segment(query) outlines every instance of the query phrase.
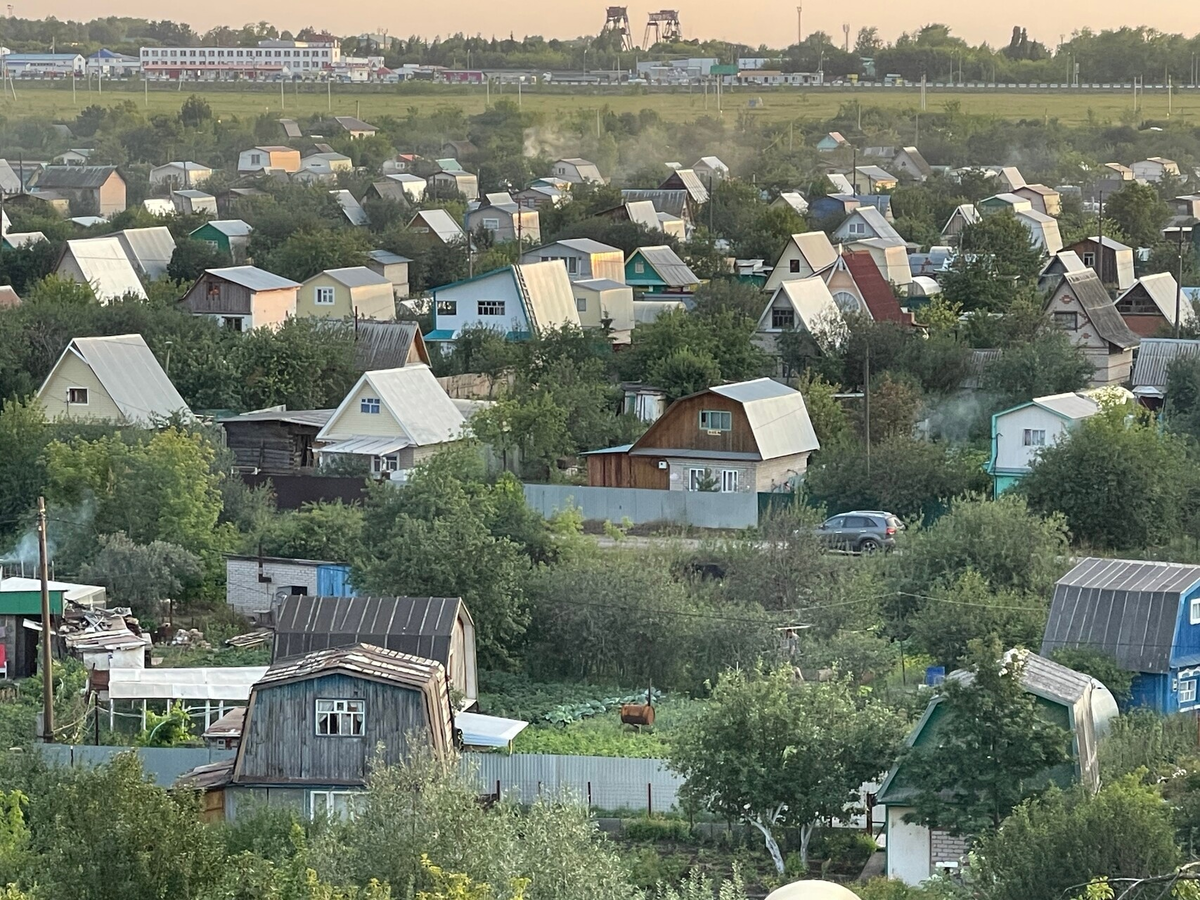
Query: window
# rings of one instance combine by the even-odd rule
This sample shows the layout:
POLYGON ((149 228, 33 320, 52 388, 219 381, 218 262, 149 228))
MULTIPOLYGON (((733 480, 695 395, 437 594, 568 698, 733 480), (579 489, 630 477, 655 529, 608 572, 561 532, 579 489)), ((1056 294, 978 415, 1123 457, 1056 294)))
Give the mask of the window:
POLYGON ((721 474, 721 491, 725 493, 732 493, 737 492, 739 474, 738 470, 723 470, 721 474))
POLYGON ((289 594, 292 596, 306 596, 308 592, 307 586, 302 585, 293 585, 289 587, 289 594))
POLYGON ((699 414, 699 428, 703 431, 732 431, 732 413, 728 411, 708 410, 702 410, 699 414))
POLYGON ((383 456, 376 456, 372 458, 372 472, 376 474, 395 472, 399 470, 399 456, 395 454, 383 456))
POLYGON ((325 286, 319 286, 314 289, 314 302, 318 305, 333 305, 335 301, 335 292, 333 287, 325 286))
POLYGON ((1197 691, 1195 679, 1188 679, 1179 681, 1179 704, 1195 703, 1197 691))
POLYGON ((355 792, 347 791, 310 791, 310 818, 353 818, 355 811, 355 792))
POLYGON ((1073 331, 1078 329, 1078 314, 1074 312, 1054 312, 1053 319, 1055 326, 1066 331, 1073 331))
POLYGON ((586 312, 587 308, 587 299, 584 297, 577 297, 576 300, 577 311, 581 313, 586 312))
POLYGON ((482 300, 477 302, 477 314, 480 316, 501 316, 505 315, 505 301, 501 300, 482 300))
POLYGON ((498 218, 483 218, 482 223, 485 230, 494 232, 499 229, 499 225, 500 223, 498 218))
POLYGON ((565 259, 567 270, 569 275, 574 275, 578 274, 578 259, 574 257, 568 257, 565 259))
POLYGON ((360 401, 360 412, 366 414, 379 414, 381 410, 381 402, 379 398, 367 397, 363 397, 360 401))
POLYGON ((250 165, 257 165, 261 164, 261 155, 257 153, 252 153, 250 156, 250 165))
POLYGON ((795 327, 795 313, 793 309, 789 308, 782 309, 776 308, 772 308, 772 329, 789 330, 795 327))
POLYGON ((644 261, 639 260, 634 263, 634 270, 636 274, 644 274, 645 270, 644 261))
POLYGON ((688 471, 689 475, 688 480, 688 490, 693 492, 710 490, 712 479, 708 469, 700 468, 690 468, 688 471))
POLYGON ((866 234, 866 228, 864 223, 858 221, 854 221, 849 224, 848 232, 852 235, 862 235, 866 234))
POLYGON ((1082 259, 1083 263, 1086 267, 1095 267, 1096 258, 1095 253, 1084 252, 1082 259))
POLYGON ((74 387, 68 388, 67 395, 67 403, 70 405, 87 405, 89 401, 87 388, 81 388, 74 387))
POLYGON ((1024 429, 1023 434, 1023 446, 1030 447, 1040 447, 1045 445, 1046 439, 1046 432, 1042 429, 1024 429))
POLYGON ((1191 599, 1190 604, 1190 624, 1195 625, 1200 624, 1200 597, 1191 599))
POLYGON ((793 259, 789 261, 789 273, 800 273, 800 259, 793 259))
POLYGON ((360 736, 364 733, 365 701, 359 700, 346 700, 316 699, 316 734, 320 736, 360 736))
POLYGON ((436 304, 436 316, 457 316, 457 301, 453 300, 438 300, 436 304))

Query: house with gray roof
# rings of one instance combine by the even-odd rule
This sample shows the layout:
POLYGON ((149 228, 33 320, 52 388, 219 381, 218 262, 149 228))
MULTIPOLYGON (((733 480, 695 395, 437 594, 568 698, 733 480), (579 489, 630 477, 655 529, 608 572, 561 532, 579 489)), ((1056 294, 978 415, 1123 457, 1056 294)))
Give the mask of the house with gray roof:
POLYGON ((685 192, 689 203, 695 208, 708 202, 710 193, 709 188, 697 173, 691 169, 680 168, 674 170, 659 186, 658 190, 681 190, 685 192))
POLYGON ((1160 408, 1167 395, 1168 379, 1171 366, 1178 360, 1200 358, 1200 340, 1161 338, 1143 338, 1135 357, 1131 380, 1133 393, 1140 403, 1152 409, 1160 408))
POLYGON ((630 255, 625 264, 625 283, 633 287, 638 297, 650 297, 658 300, 664 295, 693 295, 701 281, 683 260, 668 245, 651 247, 640 247, 630 255))
MULTIPOLYGON (((627 208, 632 204, 648 201, 652 204, 655 213, 664 213, 675 218, 683 220, 685 227, 685 234, 690 237, 694 226, 694 204, 690 201, 688 191, 681 189, 663 189, 623 189, 621 193, 624 203, 627 208)), ((657 219, 644 218, 645 213, 640 213, 636 219, 632 211, 627 209, 626 215, 621 217, 637 222, 649 230, 662 230, 657 219)))
POLYGON ((140 334, 75 338, 67 346, 37 393, 37 400, 48 418, 106 422, 127 426, 150 427, 161 421, 180 415, 190 419, 191 412, 140 334))
POLYGON ((114 233, 135 269, 148 279, 154 280, 165 276, 176 245, 169 229, 161 226, 147 228, 129 229, 114 233))
POLYGON ((1064 275, 1059 285, 1048 297, 1044 309, 1054 325, 1064 331, 1073 344, 1081 348, 1095 369, 1090 384, 1095 387, 1125 383, 1130 377, 1134 352, 1141 338, 1130 329, 1097 276, 1090 268, 1083 272, 1071 272, 1064 275))
POLYGON ((411 232, 428 235, 431 241, 445 245, 457 243, 465 240, 465 235, 459 224, 446 210, 438 208, 418 211, 409 222, 407 227, 411 232))
POLYGON ((298 283, 253 266, 233 266, 206 270, 197 280, 179 302, 193 314, 211 317, 224 327, 239 331, 248 331, 260 327, 277 328, 296 314, 298 283))
POLYGON ((1131 288, 1116 298, 1115 303, 1118 311, 1130 329, 1144 338, 1165 334, 1175 326, 1177 308, 1180 324, 1191 327, 1196 318, 1192 304, 1179 287, 1174 276, 1169 271, 1140 276, 1131 288))
POLYGON ((1058 443, 1080 422, 1100 412, 1100 403, 1085 393, 1068 392, 1040 397, 995 414, 991 418, 992 454, 985 468, 993 480, 995 497, 1016 485, 1031 469, 1041 451, 1058 443))
POLYGON ((595 163, 581 158, 564 158, 556 161, 551 168, 553 176, 573 184, 588 182, 603 184, 604 179, 595 163))
POLYGON ((126 182, 115 166, 48 166, 39 172, 32 190, 36 193, 49 192, 69 199, 76 214, 92 214, 107 217, 126 210, 126 182))
POLYGON ((1200 566, 1141 560, 1087 558, 1080 561, 1056 583, 1041 649, 1043 656, 1062 648, 1095 650, 1113 658, 1122 669, 1134 673, 1131 703, 1167 714, 1198 709, 1197 688, 1200 677, 1200 566))
POLYGON ((465 328, 486 327, 500 332, 512 340, 525 340, 535 334, 565 326, 581 327, 574 293, 563 260, 553 259, 545 262, 527 263, 499 268, 455 283, 434 288, 431 292, 434 299, 434 329, 424 336, 426 343, 454 341, 465 328))
POLYGON ((880 239, 905 243, 900 235, 879 210, 873 206, 860 206, 851 211, 849 215, 833 233, 833 240, 848 242, 872 239, 880 239))
POLYGON ((522 263, 543 262, 562 258, 567 268, 568 277, 573 281, 585 281, 595 279, 607 279, 624 283, 624 254, 620 249, 588 238, 567 238, 530 250, 521 257, 522 263))
POLYGON ((912 146, 907 146, 898 150, 891 162, 892 169, 901 175, 906 176, 916 181, 923 182, 932 175, 932 169, 918 149, 912 146))
POLYGON ((69 240, 65 243, 55 269, 55 275, 90 287, 97 300, 102 303, 108 303, 126 296, 146 299, 146 294, 138 274, 118 237, 110 235, 103 237, 69 240))

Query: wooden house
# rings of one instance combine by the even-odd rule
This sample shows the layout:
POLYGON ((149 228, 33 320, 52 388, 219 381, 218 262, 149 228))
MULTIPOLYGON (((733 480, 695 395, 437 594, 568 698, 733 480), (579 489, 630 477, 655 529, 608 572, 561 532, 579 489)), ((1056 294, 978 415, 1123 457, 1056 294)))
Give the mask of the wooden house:
POLYGON ((636 248, 625 263, 625 283, 634 288, 638 295, 658 297, 679 294, 691 296, 699 286, 700 280, 687 265, 668 245, 636 248))
POLYGON ((1115 305, 1126 324, 1133 332, 1144 338, 1164 334, 1175 327, 1177 307, 1181 324, 1191 327, 1195 321, 1195 313, 1190 299, 1181 292, 1174 276, 1167 271, 1140 277, 1130 289, 1116 298, 1115 305))
POLYGON ((76 215, 92 214, 104 217, 109 217, 126 209, 126 182, 115 166, 71 166, 48 166, 38 174, 34 188, 35 192, 47 191, 68 198, 76 215))
POLYGON ((740 383, 717 386, 677 400, 635 443, 588 453, 588 484, 594 486, 686 491, 745 492, 774 492, 791 490, 806 471, 810 454, 820 448, 801 393, 769 379, 764 378, 740 383))
POLYGON ((941 237, 945 243, 954 244, 958 242, 962 233, 968 226, 978 223, 981 217, 975 206, 971 204, 962 204, 955 209, 942 230, 941 237))
POLYGON ((208 243, 217 249, 226 253, 233 262, 238 263, 245 260, 252 228, 248 223, 239 219, 211 220, 188 234, 190 238, 208 243))
POLYGON ((317 273, 302 284, 297 293, 296 317, 301 318, 333 318, 338 319, 357 318, 393 321, 396 313, 393 285, 386 277, 363 265, 327 270, 317 273))
POLYGON ((807 278, 830 267, 837 259, 838 255, 827 235, 822 230, 791 235, 781 251, 764 286, 766 291, 774 291, 784 280, 807 278))
POLYGON ((260 327, 277 327, 296 312, 298 283, 252 266, 235 266, 208 270, 201 275, 180 301, 192 314, 213 317, 224 327, 239 331, 247 331, 260 327))
POLYGON ((250 412, 218 420, 225 432, 226 446, 233 452, 237 466, 250 471, 273 473, 281 473, 314 468, 316 464, 314 445, 316 436, 332 415, 333 410, 302 410, 288 411, 285 406, 250 412))
POLYGON ((275 632, 273 658, 276 662, 322 650, 366 644, 439 662, 445 668, 451 688, 459 696, 459 708, 467 709, 476 704, 478 696, 475 625, 461 598, 403 597, 365 597, 289 595, 281 598, 275 606, 273 615, 275 632))
POLYGON ((1120 291, 1124 291, 1132 287, 1135 279, 1134 268, 1134 253, 1132 248, 1108 237, 1088 237, 1065 248, 1074 251, 1082 261, 1085 266, 1095 271, 1103 285, 1113 287, 1120 291))
POLYGON ((659 185, 658 190, 665 191, 681 190, 685 192, 694 214, 701 205, 708 202, 710 193, 709 189, 699 175, 691 169, 680 168, 675 170, 659 185))
POLYGON ((1048 298, 1045 308, 1054 325, 1066 332, 1072 343, 1080 347, 1094 367, 1091 385, 1096 387, 1123 383, 1130 378, 1134 351, 1141 339, 1128 327, 1095 273, 1088 270, 1082 273, 1066 273, 1056 289, 1048 298))

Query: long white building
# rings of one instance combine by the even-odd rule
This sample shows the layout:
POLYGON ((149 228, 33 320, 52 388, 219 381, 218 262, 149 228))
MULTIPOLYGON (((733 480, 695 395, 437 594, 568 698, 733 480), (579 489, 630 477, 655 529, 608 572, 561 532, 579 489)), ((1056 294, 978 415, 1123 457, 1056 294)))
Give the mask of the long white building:
POLYGON ((261 78, 281 75, 302 76, 328 72, 342 62, 341 47, 334 41, 308 42, 270 39, 261 41, 255 47, 143 47, 140 51, 142 69, 146 74, 172 78, 185 77, 213 80, 235 77, 261 78))

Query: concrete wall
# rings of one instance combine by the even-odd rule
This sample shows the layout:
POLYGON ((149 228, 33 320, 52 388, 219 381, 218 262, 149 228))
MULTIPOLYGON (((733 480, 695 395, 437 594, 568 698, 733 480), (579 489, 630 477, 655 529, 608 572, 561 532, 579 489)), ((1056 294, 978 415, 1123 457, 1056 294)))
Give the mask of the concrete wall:
POLYGON ((720 493, 530 484, 525 484, 524 490, 527 503, 546 517, 571 506, 579 508, 587 521, 608 521, 618 523, 627 518, 635 525, 662 522, 708 528, 743 528, 756 526, 758 522, 758 503, 756 493, 720 493))
POLYGON ((931 839, 929 829, 922 825, 904 823, 904 816, 913 811, 909 808, 889 806, 887 810, 887 831, 886 844, 887 865, 886 874, 888 878, 898 880, 910 885, 916 885, 928 879, 931 874, 931 839))

